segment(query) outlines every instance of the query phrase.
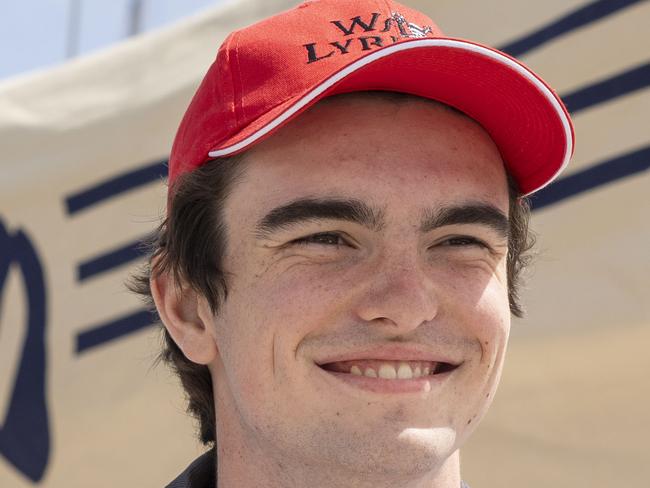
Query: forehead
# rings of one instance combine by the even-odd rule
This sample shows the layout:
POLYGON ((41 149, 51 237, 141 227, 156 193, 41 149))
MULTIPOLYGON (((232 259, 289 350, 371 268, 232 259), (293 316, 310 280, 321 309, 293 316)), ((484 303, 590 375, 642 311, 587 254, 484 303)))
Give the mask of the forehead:
POLYGON ((425 99, 395 95, 379 95, 353 94, 325 100, 319 103, 249 151, 246 156, 246 173, 233 197, 236 203, 237 193, 245 194, 249 207, 265 208, 284 203, 290 198, 333 196, 351 196, 369 201, 387 209, 405 207, 430 207, 439 204, 457 203, 466 200, 483 200, 507 211, 508 193, 504 167, 498 149, 483 128, 470 118, 444 105, 425 99))

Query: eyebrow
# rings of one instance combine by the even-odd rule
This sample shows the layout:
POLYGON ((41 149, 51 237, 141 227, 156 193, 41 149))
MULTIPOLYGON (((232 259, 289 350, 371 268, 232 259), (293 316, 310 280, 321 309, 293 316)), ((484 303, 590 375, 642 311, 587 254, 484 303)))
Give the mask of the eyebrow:
POLYGON ((496 232, 502 238, 507 239, 510 233, 509 219, 502 211, 493 205, 482 203, 467 203, 467 204, 447 206, 441 208, 434 211, 425 211, 420 228, 421 233, 428 232, 437 228, 450 225, 467 224, 479 224, 490 228, 496 232))
POLYGON ((322 220, 338 220, 356 223, 375 231, 379 231, 384 227, 383 211, 371 207, 362 201, 355 199, 328 198, 326 199, 302 198, 273 209, 260 220, 256 226, 256 235, 260 238, 264 238, 277 231, 286 229, 297 224, 322 220))
MULTIPOLYGON (((381 231, 385 225, 384 212, 380 209, 375 208, 358 199, 346 198, 301 198, 275 208, 268 212, 257 224, 255 228, 255 233, 258 238, 267 238, 275 232, 287 229, 295 225, 323 220, 336 220, 353 222, 377 232, 381 231)), ((420 231, 424 233, 444 226, 462 224, 478 224, 486 226, 494 230, 503 238, 507 238, 509 234, 509 221, 505 214, 495 206, 489 204, 477 202, 446 206, 442 208, 424 211, 420 231)))

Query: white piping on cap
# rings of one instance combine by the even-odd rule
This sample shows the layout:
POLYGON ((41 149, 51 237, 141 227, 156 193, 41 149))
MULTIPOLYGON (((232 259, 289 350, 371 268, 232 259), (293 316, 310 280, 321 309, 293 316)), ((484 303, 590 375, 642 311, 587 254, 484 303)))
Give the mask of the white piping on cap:
POLYGON ((569 163, 573 148, 570 122, 553 92, 531 72, 523 66, 500 53, 475 44, 453 39, 420 39, 409 42, 395 44, 374 52, 354 62, 325 80, 284 112, 261 128, 243 140, 226 148, 210 151, 207 155, 212 158, 225 156, 236 152, 248 146, 280 125, 332 86, 360 68, 382 58, 400 51, 431 46, 438 47, 449 47, 474 52, 495 60, 514 70, 536 86, 555 110, 563 126, 566 144, 562 165, 545 184, 532 190, 529 195, 543 188, 552 182, 564 169, 569 163))

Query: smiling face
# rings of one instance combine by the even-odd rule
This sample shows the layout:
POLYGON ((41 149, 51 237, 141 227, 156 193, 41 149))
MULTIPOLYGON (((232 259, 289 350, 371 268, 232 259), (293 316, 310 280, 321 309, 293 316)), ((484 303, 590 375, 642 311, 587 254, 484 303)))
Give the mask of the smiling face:
POLYGON ((239 456, 254 470, 267 471, 267 479, 285 477, 284 486, 362 486, 362 479, 370 486, 398 486, 400 481, 452 479, 458 467, 457 451, 484 414, 494 394, 502 366, 510 324, 506 276, 508 191, 505 172, 498 150, 483 129, 468 118, 425 100, 397 103, 372 97, 344 97, 320 103, 247 153, 245 172, 226 202, 227 249, 223 260, 228 277, 228 296, 209 327, 219 352, 209 366, 214 379, 220 469, 239 456), (298 477, 310 476, 306 485, 298 477))

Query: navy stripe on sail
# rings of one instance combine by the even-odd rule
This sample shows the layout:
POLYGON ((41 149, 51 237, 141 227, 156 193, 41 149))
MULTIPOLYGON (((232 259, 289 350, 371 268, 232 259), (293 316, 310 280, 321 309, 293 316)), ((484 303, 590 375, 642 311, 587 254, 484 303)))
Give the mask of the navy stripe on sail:
POLYGON ((566 199, 609 183, 646 171, 650 168, 650 145, 643 148, 594 165, 586 169, 565 177, 555 182, 531 196, 532 210, 538 210, 557 203, 566 199))
POLYGON ((519 57, 532 50, 554 39, 595 22, 628 7, 640 2, 642 0, 598 0, 573 11, 538 29, 528 34, 517 40, 504 45, 499 49, 515 57, 519 57))
POLYGON ((103 202, 120 194, 156 180, 166 177, 167 171, 167 160, 163 160, 113 177, 83 190, 68 196, 65 199, 66 210, 69 215, 73 215, 88 208, 103 202))

